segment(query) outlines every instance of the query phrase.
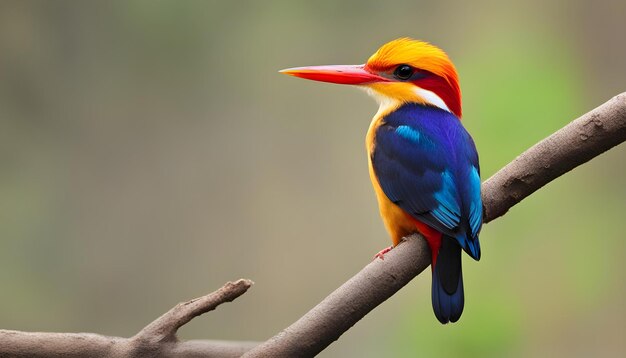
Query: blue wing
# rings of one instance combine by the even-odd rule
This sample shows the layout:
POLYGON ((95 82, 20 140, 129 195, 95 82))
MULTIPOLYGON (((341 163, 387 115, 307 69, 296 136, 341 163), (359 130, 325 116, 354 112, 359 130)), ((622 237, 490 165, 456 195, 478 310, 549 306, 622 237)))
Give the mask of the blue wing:
POLYGON ((453 114, 435 107, 413 104, 406 104, 385 117, 382 124, 376 130, 374 149, 371 154, 373 168, 383 191, 390 200, 414 217, 446 235, 455 238, 464 250, 477 260, 481 256, 478 236, 482 223, 482 205, 480 193, 480 180, 478 158, 473 141, 458 119, 453 114))

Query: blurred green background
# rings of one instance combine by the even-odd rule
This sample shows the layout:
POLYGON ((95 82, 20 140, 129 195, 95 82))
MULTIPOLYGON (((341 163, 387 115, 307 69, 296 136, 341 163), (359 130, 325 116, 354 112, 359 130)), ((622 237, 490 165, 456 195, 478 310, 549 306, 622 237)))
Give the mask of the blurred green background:
MULTIPOLYGON (((294 321, 371 260, 373 254, 389 244, 368 178, 363 139, 377 104, 361 92, 347 87, 301 81, 276 73, 281 68, 307 65, 363 63, 382 43, 404 35, 424 39, 444 47, 458 67, 464 98, 464 121, 477 143, 485 179, 527 148, 578 116, 626 89, 626 2, 622 1, 305 1, 2 1, 0 8, 0 328, 36 331, 84 331, 128 337, 178 302, 209 292, 230 280, 246 276, 257 283, 245 296, 183 327, 181 337, 263 341, 294 321)), ((350 330, 320 355, 324 357, 456 357, 623 356, 626 352, 626 265, 623 220, 626 207, 626 147, 620 146, 548 185, 487 227, 482 232, 483 258, 479 264, 465 257, 466 308, 461 322, 443 327, 435 320, 430 303, 430 274, 426 272, 350 330)))

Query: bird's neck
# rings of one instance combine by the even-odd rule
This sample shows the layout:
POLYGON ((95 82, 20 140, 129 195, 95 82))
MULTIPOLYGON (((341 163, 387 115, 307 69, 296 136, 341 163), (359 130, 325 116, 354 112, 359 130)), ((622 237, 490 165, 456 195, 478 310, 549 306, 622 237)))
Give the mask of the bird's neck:
POLYGON ((374 98, 379 103, 379 108, 374 117, 375 121, 386 116, 397 109, 404 104, 415 103, 415 104, 435 106, 448 112, 453 113, 458 116, 455 111, 451 110, 443 99, 435 92, 415 86, 412 86, 407 94, 407 87, 404 86, 405 96, 399 96, 387 95, 379 91, 374 87, 366 87, 368 94, 374 98))
POLYGON ((371 130, 372 124, 378 120, 384 117, 398 108, 404 103, 397 99, 383 94, 369 87, 365 87, 365 88, 369 95, 375 99, 379 105, 378 111, 376 113, 373 118, 370 128, 371 130))

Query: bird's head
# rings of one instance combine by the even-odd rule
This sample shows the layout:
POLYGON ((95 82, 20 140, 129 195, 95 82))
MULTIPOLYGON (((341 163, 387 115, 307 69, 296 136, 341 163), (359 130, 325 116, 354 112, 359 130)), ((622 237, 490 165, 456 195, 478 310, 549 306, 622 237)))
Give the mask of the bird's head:
POLYGON ((302 67, 286 69, 279 72, 302 78, 325 82, 363 86, 383 104, 394 107, 404 103, 412 102, 433 105, 449 111, 461 119, 461 96, 456 69, 444 51, 435 46, 425 42, 407 38, 400 38, 385 44, 381 47, 362 65, 343 65, 302 67))

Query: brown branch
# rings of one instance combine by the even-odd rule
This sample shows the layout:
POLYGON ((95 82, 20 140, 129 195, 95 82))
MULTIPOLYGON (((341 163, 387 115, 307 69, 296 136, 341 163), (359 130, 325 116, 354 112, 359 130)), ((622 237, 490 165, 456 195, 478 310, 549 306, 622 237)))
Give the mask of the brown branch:
MULTIPOLYGON (((278 334, 260 345, 254 342, 177 341, 176 331, 193 318, 214 309, 221 303, 230 302, 245 292, 253 283, 247 279, 226 285, 212 294, 178 305, 147 326, 132 338, 109 337, 87 333, 36 333, 0 330, 0 356, 25 357, 237 357, 242 355, 246 357, 308 357, 318 354, 373 309, 395 293, 430 265, 430 253, 427 245, 421 236, 416 234, 409 237, 385 256, 385 260, 374 260, 300 319, 278 334)), ((626 92, 581 117, 529 149, 482 184, 484 211, 484 221, 488 222, 506 213, 510 208, 541 187, 568 171, 626 140, 626 92)))
POLYGON ((485 212, 485 223, 503 215, 513 206, 540 188, 556 178, 621 143, 626 141, 626 92, 614 97, 606 103, 583 115, 566 126, 524 152, 514 160, 482 184, 482 196, 485 212))
POLYGON ((178 329, 196 317, 213 310, 220 304, 232 301, 246 292, 251 286, 253 282, 249 280, 241 279, 233 283, 231 282, 226 283, 222 288, 210 294, 179 304, 141 330, 133 339, 141 341, 158 343, 159 342, 173 342, 177 341, 176 333, 178 329))
POLYGON ((220 304, 232 301, 246 292, 254 282, 244 279, 233 282, 229 282, 217 291, 193 300, 179 304, 141 330, 138 334, 131 338, 111 337, 88 333, 63 333, 25 332, 6 330, 0 330, 0 357, 158 357, 238 357, 259 343, 253 342, 233 342, 204 340, 200 341, 179 341, 176 336, 177 330, 192 319, 214 309, 220 304))
POLYGON ((312 357, 324 349, 373 309, 390 297, 426 268, 430 263, 430 252, 426 241, 416 234, 408 238, 405 238, 403 242, 384 256, 384 260, 378 259, 371 262, 357 274, 328 296, 320 303, 290 326, 269 340, 261 344, 247 353, 242 357, 312 357))
MULTIPOLYGON (((330 295, 296 322, 275 336, 246 353, 243 357, 311 357, 322 351, 374 308, 383 302, 425 269, 430 263, 430 252, 424 239, 418 235, 413 235, 385 255, 385 260, 375 260, 330 295)), ((504 214, 507 210, 544 185, 568 171, 626 140, 626 93, 622 93, 601 106, 582 116, 529 149, 482 184, 483 201, 485 212, 484 221, 488 222, 504 214)))

